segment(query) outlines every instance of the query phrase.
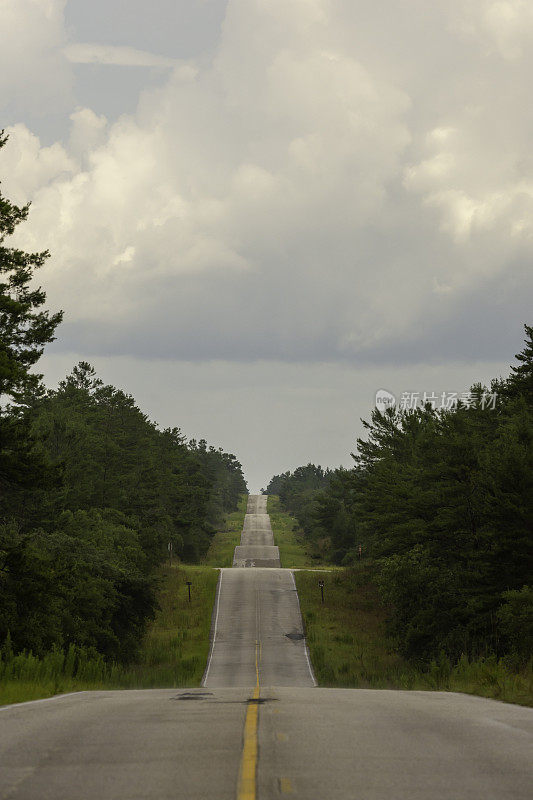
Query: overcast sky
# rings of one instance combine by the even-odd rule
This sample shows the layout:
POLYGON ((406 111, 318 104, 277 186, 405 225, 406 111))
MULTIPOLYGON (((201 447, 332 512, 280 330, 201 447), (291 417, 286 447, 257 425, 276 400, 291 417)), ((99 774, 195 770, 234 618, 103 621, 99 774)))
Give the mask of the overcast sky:
POLYGON ((327 466, 348 465, 362 417, 369 418, 376 391, 464 391, 475 381, 507 374, 533 306, 533 99, 533 4, 525 0, 202 0, 0 0, 0 87, 3 123, 11 137, 0 156, 2 192, 17 202, 32 201, 31 217, 16 239, 26 249, 51 249, 52 257, 39 276, 51 309, 64 308, 65 320, 41 364, 51 386, 80 359, 90 360, 104 379, 127 390, 154 419, 236 453, 253 490, 265 486, 272 474, 311 461, 327 466))

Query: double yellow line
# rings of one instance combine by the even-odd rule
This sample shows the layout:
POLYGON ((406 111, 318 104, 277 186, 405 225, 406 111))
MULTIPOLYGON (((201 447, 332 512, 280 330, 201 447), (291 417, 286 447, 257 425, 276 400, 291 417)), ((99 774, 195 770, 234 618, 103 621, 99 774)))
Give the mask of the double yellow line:
POLYGON ((256 684, 252 698, 248 705, 244 729, 244 743, 239 775, 237 800, 256 800, 256 780, 258 753, 258 718, 260 691, 259 673, 260 643, 256 640, 255 652, 256 684))

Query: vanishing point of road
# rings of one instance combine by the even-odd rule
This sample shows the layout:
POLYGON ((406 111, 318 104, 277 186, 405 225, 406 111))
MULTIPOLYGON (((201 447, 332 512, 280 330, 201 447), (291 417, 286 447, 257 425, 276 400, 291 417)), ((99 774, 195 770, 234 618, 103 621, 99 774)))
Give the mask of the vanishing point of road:
POLYGON ((139 690, 82 692, 0 708, 0 798, 18 800, 266 800, 272 798, 327 800, 531 800, 533 781, 533 709, 458 693, 316 688, 305 641, 293 572, 281 568, 278 548, 274 542, 264 496, 250 496, 240 546, 235 549, 234 567, 221 570, 212 622, 211 648, 201 689, 139 690))

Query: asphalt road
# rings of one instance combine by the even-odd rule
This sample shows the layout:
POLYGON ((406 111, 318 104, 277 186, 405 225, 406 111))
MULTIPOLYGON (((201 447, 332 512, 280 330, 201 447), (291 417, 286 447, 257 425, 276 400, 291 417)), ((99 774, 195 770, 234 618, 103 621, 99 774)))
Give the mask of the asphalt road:
POLYGON ((312 687, 314 683, 307 654, 298 599, 293 577, 290 570, 266 568, 229 568, 221 571, 216 601, 212 633, 213 644, 203 683, 208 687, 256 686, 256 655, 259 647, 258 666, 261 686, 289 686, 312 687))
POLYGON ((275 545, 269 516, 266 512, 266 496, 253 496, 249 498, 239 546, 235 548, 233 568, 221 570, 215 603, 211 634, 212 646, 203 683, 208 687, 255 686, 258 675, 262 685, 311 687, 315 685, 305 642, 301 616, 294 578, 290 570, 274 568, 280 566, 278 549, 275 545))
POLYGON ((279 568, 281 565, 278 547, 274 545, 274 540, 269 516, 266 512, 266 496, 254 495, 249 497, 247 511, 244 520, 240 543, 234 550, 233 567, 266 567, 279 568))
MULTIPOLYGON (((461 694, 313 688, 294 583, 290 570, 248 568, 222 569, 213 619, 211 653, 202 689, 87 692, 0 709, 0 799, 27 800, 211 800, 267 800, 286 797, 336 800, 531 800, 533 781, 533 710, 461 694)), ((269 534, 263 498, 250 498, 244 537, 269 534)), ((271 546, 246 542, 241 547, 271 546)))
POLYGON ((476 697, 450 693, 339 689, 281 689, 264 693, 267 701, 260 707, 257 797, 272 798, 285 795, 313 800, 506 800, 531 800, 533 781, 533 710, 476 697))
POLYGON ((281 566, 278 547, 274 546, 250 545, 240 546, 235 547, 233 562, 233 567, 241 567, 245 568, 256 567, 266 567, 275 568, 281 566))
MULTIPOLYGON (((533 710, 475 697, 446 693, 288 688, 270 688, 260 691, 256 797, 260 800, 286 797, 334 800, 530 800, 532 783, 533 710)), ((243 748, 243 731, 251 696, 250 689, 157 690, 82 693, 0 710, 0 798, 19 800, 222 800, 245 797, 238 788, 243 748)))
POLYGON ((242 733, 249 690, 223 690, 206 702, 193 690, 199 700, 191 700, 187 690, 163 690, 88 692, 0 710, 0 798, 14 800, 167 800, 178 798, 200 800, 235 798, 242 747, 242 733))

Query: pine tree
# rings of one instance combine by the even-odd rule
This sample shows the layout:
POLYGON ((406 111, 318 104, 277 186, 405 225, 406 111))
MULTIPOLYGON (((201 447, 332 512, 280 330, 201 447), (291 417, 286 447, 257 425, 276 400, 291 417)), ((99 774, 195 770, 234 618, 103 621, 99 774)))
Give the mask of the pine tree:
POLYGON ((505 383, 503 388, 504 394, 510 397, 514 397, 523 396, 530 407, 533 407, 533 326, 524 325, 526 336, 524 349, 515 356, 520 365, 511 367, 511 374, 505 383))
MULTIPOLYGON (((50 254, 46 251, 35 253, 27 253, 19 249, 4 246, 5 239, 14 233, 16 227, 28 217, 29 204, 21 207, 14 205, 0 193, 0 396, 6 396, 16 403, 22 402, 37 389, 41 376, 30 373, 30 368, 38 361, 46 344, 54 339, 54 332, 62 317, 62 311, 54 314, 42 309, 46 296, 42 289, 29 286, 35 270, 41 268, 50 254)), ((2 131, 0 135, 0 149, 6 144, 7 138, 2 131)))
MULTIPOLYGON (((10 202, 0 192, 0 400, 4 405, 0 409, 0 520, 17 512, 22 521, 31 519, 33 504, 28 496, 54 483, 56 477, 36 451, 30 434, 27 407, 42 393, 41 376, 30 371, 39 359, 46 344, 54 339, 54 332, 62 317, 62 312, 53 314, 42 308, 47 297, 42 289, 31 286, 35 270, 41 268, 49 252, 27 253, 20 249, 5 246, 4 242, 28 216, 29 205, 20 207, 10 202)), ((7 143, 3 130, 0 134, 0 149, 7 143)))

